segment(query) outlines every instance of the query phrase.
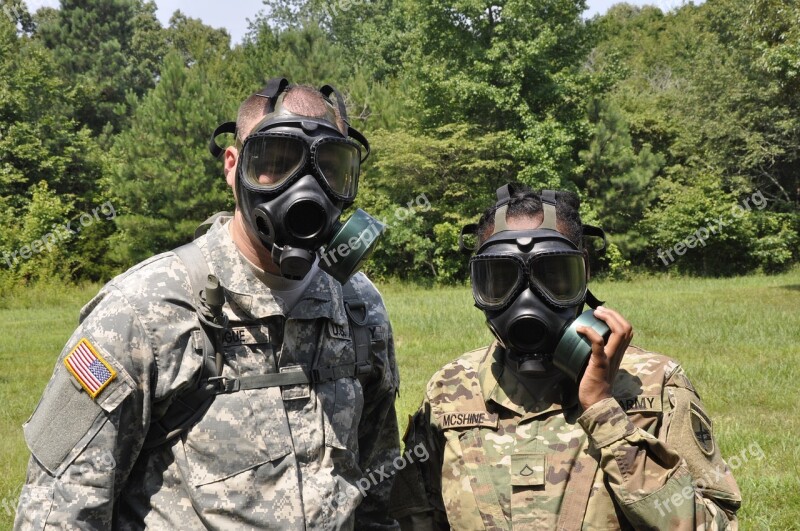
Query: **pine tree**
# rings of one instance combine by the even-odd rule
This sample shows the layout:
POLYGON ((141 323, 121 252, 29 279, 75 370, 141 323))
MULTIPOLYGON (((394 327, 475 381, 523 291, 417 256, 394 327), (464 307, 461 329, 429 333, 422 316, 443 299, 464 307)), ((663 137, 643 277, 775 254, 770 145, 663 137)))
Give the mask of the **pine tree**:
POLYGON ((56 15, 43 17, 36 32, 48 48, 52 49, 62 72, 73 86, 78 98, 75 116, 78 121, 89 126, 96 134, 111 124, 108 133, 121 130, 129 110, 126 96, 129 91, 139 96, 154 86, 160 60, 165 48, 161 25, 155 17, 156 5, 152 2, 144 3, 140 0, 61 0, 61 6, 56 15))
POLYGON ((235 115, 235 101, 221 86, 216 76, 209 76, 205 67, 185 67, 183 54, 173 51, 166 55, 159 84, 141 102, 131 120, 131 127, 117 137, 114 152, 119 163, 112 177, 114 194, 119 198, 122 212, 116 221, 121 230, 120 260, 130 264, 157 252, 168 250, 190 239, 196 226, 215 211, 232 208, 232 193, 226 185, 219 162, 212 158, 207 149, 210 133, 219 123, 235 115))

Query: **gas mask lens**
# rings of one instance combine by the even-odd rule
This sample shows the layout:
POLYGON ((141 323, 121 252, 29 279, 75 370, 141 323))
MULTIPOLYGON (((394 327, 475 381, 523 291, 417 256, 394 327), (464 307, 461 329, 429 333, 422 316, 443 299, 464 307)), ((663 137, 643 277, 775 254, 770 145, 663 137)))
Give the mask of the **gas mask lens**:
POLYGON ((571 306, 584 299, 586 288, 586 276, 584 259, 582 254, 560 254, 536 255, 531 262, 529 270, 531 282, 537 286, 550 301, 559 306, 571 306))
POLYGON ((245 180, 254 188, 266 191, 270 191, 278 189, 291 177, 297 174, 305 166, 307 158, 305 144, 302 139, 289 136, 255 136, 248 139, 244 147, 242 157, 245 164, 244 173, 245 180))
POLYGON ((517 255, 478 255, 472 258, 470 264, 473 293, 477 306, 483 310, 501 310, 513 301, 528 285, 556 307, 571 307, 583 300, 586 290, 585 264, 581 252, 565 252, 534 255, 526 260, 517 255))
POLYGON ((523 264, 517 257, 509 255, 500 257, 479 256, 472 259, 470 263, 473 294, 478 306, 483 309, 498 309, 503 307, 513 299, 516 294, 518 286, 522 278, 520 274, 523 264))
POLYGON ((315 141, 310 149, 304 139, 290 134, 278 132, 254 134, 246 140, 242 155, 245 182, 256 191, 277 192, 307 169, 310 157, 322 182, 337 199, 348 201, 356 197, 360 167, 360 151, 355 144, 345 139, 323 138, 315 141))
POLYGON ((357 190, 357 185, 360 169, 360 150, 353 144, 332 139, 317 142, 313 149, 313 160, 320 174, 325 180, 333 191, 343 197, 355 197, 357 190))

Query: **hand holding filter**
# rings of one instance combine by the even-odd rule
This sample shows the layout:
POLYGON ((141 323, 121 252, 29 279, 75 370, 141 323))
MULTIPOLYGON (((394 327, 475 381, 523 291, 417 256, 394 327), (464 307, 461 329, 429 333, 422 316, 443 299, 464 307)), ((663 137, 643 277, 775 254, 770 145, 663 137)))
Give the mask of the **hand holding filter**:
POLYGON ((594 316, 594 310, 590 309, 584 312, 567 326, 555 350, 553 357, 553 362, 555 366, 564 372, 575 382, 579 382, 588 363, 592 350, 590 341, 584 336, 578 333, 576 329, 582 326, 591 327, 601 335, 604 341, 608 341, 611 331, 607 324, 594 316))

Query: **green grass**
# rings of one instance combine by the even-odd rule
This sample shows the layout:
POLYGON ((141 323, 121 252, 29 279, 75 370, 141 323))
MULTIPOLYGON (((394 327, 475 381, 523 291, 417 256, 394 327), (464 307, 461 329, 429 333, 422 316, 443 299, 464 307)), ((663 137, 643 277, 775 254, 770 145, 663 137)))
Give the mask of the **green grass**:
MULTIPOLYGON (((634 344, 679 359, 702 396, 714 421, 716 432, 724 457, 748 456, 734 472, 745 499, 739 518, 744 529, 797 529, 800 518, 800 445, 795 437, 800 433, 800 363, 796 358, 800 341, 800 269, 780 276, 753 276, 729 279, 650 278, 627 282, 594 282, 593 292, 628 318, 635 328, 634 344), (760 460, 747 450, 758 445, 766 456, 760 460)), ((96 293, 98 286, 68 288, 52 285, 5 293, 0 302, 0 399, 0 429, 4 439, 0 451, 0 528, 10 528, 28 457, 20 427, 33 410, 52 372, 54 361, 76 324, 78 309, 96 293)), ((388 306, 393 325, 402 383, 397 410, 402 430, 419 404, 425 384, 434 371, 462 353, 487 344, 491 338, 467 288, 428 288, 391 283, 379 285, 388 306)))

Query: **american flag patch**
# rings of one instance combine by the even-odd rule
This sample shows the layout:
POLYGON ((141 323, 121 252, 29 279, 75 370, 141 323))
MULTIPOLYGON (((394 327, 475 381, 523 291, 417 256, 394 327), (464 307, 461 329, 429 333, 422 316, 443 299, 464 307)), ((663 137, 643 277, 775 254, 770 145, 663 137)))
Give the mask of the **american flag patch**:
POLYGON ((117 373, 97 352, 88 340, 84 338, 76 345, 68 356, 64 359, 64 363, 68 369, 93 399, 116 377, 117 373))

